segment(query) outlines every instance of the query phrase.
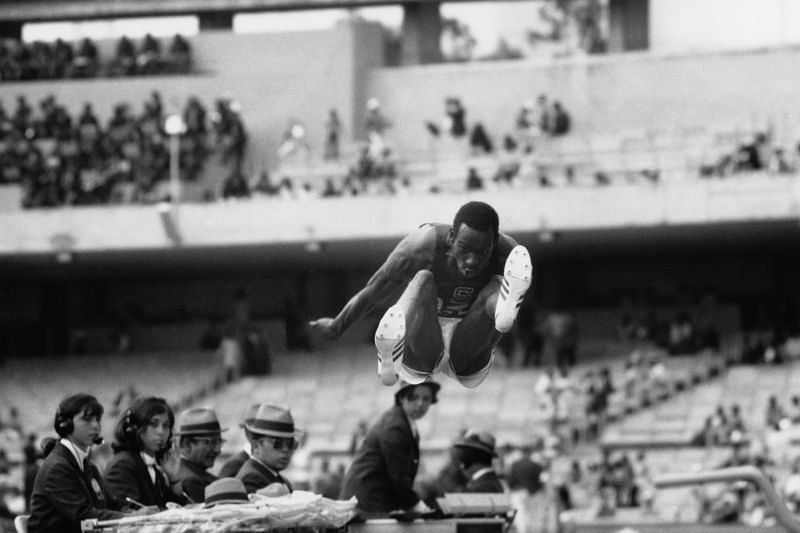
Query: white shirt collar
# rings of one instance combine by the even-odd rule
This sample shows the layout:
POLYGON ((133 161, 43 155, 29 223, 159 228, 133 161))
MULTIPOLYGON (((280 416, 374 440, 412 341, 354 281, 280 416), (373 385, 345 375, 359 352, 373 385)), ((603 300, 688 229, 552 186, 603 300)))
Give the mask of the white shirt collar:
POLYGON ((140 455, 144 462, 146 466, 151 467, 155 467, 157 463, 155 457, 144 452, 140 452, 140 455))
POLYGON ((471 479, 472 480, 476 480, 490 472, 494 470, 490 467, 486 467, 478 470, 472 474, 471 479))
POLYGON ((156 482, 156 475, 157 463, 155 457, 152 456, 140 450, 140 455, 146 466, 152 483, 155 484, 156 482))
POLYGON ((67 438, 62 438, 59 442, 72 453, 80 469, 83 471, 84 460, 88 457, 88 451, 84 452, 79 449, 80 448, 67 438))
POLYGON ((264 463, 263 461, 256 457, 251 455, 251 458, 258 463, 264 467, 275 476, 279 476, 280 475, 278 471, 264 463))

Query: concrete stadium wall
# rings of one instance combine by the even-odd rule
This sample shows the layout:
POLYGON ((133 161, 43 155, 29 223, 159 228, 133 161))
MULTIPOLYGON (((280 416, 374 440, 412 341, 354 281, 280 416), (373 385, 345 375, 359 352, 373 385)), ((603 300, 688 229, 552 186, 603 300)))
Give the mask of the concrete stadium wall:
POLYGON ((542 94, 562 102, 571 114, 575 134, 598 135, 621 130, 668 130, 703 127, 715 132, 737 126, 741 129, 764 128, 769 118, 781 126, 787 121, 797 124, 796 89, 800 84, 800 47, 721 53, 673 55, 649 53, 636 53, 545 61, 525 61, 459 64, 377 69, 370 74, 370 92, 380 98, 395 127, 388 134, 404 154, 424 153, 430 148, 430 137, 423 126, 426 120, 441 121, 446 96, 460 97, 466 108, 468 122, 482 121, 496 141, 513 130, 515 118, 523 102, 542 94))
MULTIPOLYGON (((177 226, 187 247, 305 243, 312 240, 332 242, 355 239, 382 239, 403 236, 424 221, 448 221, 465 201, 479 199, 491 203, 501 215, 501 227, 509 233, 548 230, 576 230, 791 219, 795 218, 800 197, 800 180, 777 179, 768 175, 752 174, 746 179, 688 181, 652 187, 645 186, 585 187, 537 189, 511 189, 504 191, 467 194, 429 194, 400 197, 376 197, 293 200, 268 199, 181 205, 176 216, 177 226)), ((54 236, 68 233, 74 240, 73 250, 77 252, 164 249, 172 247, 156 206, 128 205, 26 211, 0 212, 0 257, 23 253, 54 253, 54 236)))
POLYGON ((691 51, 706 50, 737 49, 771 46, 781 46, 800 43, 800 3, 782 0, 738 0, 721 3, 717 0, 649 0, 650 49, 660 51, 673 50, 691 51))

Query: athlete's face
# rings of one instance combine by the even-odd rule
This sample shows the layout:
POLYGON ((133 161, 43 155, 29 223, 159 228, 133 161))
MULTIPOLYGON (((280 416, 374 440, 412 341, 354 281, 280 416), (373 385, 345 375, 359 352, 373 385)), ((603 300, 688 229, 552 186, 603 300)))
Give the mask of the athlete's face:
POLYGON ((491 230, 481 231, 472 228, 462 223, 452 238, 452 257, 459 273, 465 278, 471 278, 477 276, 490 258, 494 247, 493 235, 491 230))

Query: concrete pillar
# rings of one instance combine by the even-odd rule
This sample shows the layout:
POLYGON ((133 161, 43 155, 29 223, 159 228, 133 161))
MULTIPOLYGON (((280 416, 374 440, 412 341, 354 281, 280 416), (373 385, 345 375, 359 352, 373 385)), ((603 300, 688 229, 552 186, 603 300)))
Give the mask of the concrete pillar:
POLYGON ((609 5, 609 52, 613 53, 637 50, 645 50, 649 48, 649 6, 650 0, 610 0, 609 5))
POLYGON ((405 65, 411 65, 441 62, 442 58, 440 43, 442 27, 442 21, 440 11, 440 4, 436 2, 403 3, 404 16, 402 27, 402 40, 401 63, 405 65))
POLYGON ((208 11, 197 13, 200 31, 213 30, 233 30, 233 20, 234 12, 230 11, 208 11))

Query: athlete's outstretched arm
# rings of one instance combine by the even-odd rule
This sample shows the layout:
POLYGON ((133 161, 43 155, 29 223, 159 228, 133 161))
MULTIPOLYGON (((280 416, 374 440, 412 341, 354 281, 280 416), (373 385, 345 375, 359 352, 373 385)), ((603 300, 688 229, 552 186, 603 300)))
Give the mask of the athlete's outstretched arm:
POLYGON ((419 270, 431 267, 435 250, 436 239, 434 226, 425 225, 403 239, 389 255, 383 264, 372 276, 363 289, 352 297, 335 318, 327 317, 320 318, 309 323, 313 329, 328 338, 336 338, 357 320, 372 312, 381 301, 389 294, 404 286, 419 270))

